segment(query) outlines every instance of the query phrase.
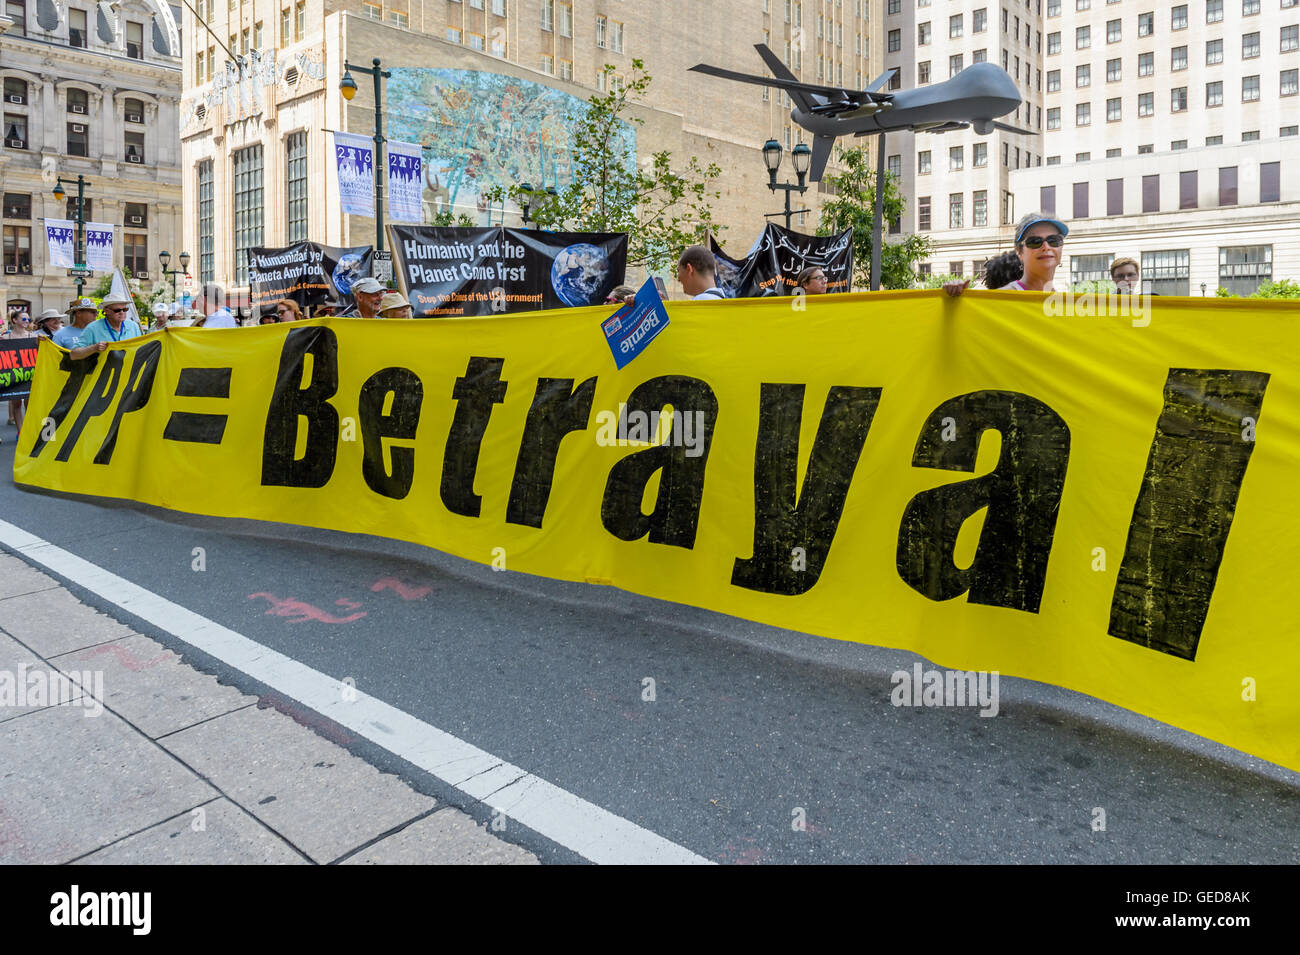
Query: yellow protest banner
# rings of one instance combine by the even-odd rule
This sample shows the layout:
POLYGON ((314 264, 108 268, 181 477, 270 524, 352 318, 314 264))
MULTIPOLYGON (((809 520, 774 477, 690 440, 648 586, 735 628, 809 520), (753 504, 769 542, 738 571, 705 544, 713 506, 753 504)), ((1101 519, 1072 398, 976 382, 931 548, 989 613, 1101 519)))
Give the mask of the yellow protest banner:
POLYGON ((233 330, 176 329, 127 342, 80 363, 42 342, 30 410, 15 456, 15 481, 31 487, 137 501, 196 514, 269 520, 400 538, 515 571, 604 584, 819 635, 914 650, 943 666, 1027 677, 1090 694, 1300 770, 1300 619, 1292 600, 1300 547, 1300 390, 1300 310, 1288 303, 1179 298, 1145 300, 1142 312, 1022 292, 902 292, 670 304, 671 324, 627 367, 617 371, 600 326, 610 309, 563 310, 512 317, 414 322, 333 319, 233 330))

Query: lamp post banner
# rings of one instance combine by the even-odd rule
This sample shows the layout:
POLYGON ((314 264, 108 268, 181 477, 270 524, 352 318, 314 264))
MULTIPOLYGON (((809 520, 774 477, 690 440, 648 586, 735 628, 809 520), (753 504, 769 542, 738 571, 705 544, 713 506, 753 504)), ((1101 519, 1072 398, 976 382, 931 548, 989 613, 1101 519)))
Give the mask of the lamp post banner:
POLYGON ((416 316, 470 316, 602 304, 611 291, 625 279, 628 237, 623 233, 569 233, 495 228, 469 229, 430 227, 390 226, 396 274, 416 316))
POLYGON ((421 144, 391 141, 386 143, 388 166, 388 210, 390 222, 397 223, 406 222, 419 224, 422 220, 423 161, 421 144))
POLYGON ((374 144, 371 138, 354 134, 335 132, 334 136, 337 178, 342 212, 346 214, 373 217, 375 213, 374 144))
POLYGON ((46 218, 45 223, 48 248, 49 266, 57 268, 72 268, 75 264, 75 223, 70 220, 46 218))
POLYGON ((110 270, 114 268, 113 255, 114 235, 114 225, 109 223, 85 222, 85 229, 85 265, 92 270, 110 270))
POLYGON ((373 246, 335 248, 312 242, 302 242, 283 248, 253 248, 248 251, 248 264, 251 307, 256 308, 288 298, 305 307, 317 306, 332 298, 346 304, 352 301, 351 289, 355 281, 372 274, 373 246))
POLYGON ((769 222, 765 227, 751 253, 745 259, 736 259, 726 254, 716 240, 710 237, 710 245, 717 263, 719 285, 733 297, 742 298, 774 293, 781 295, 793 294, 798 275, 808 267, 820 267, 827 275, 827 293, 850 292, 853 270, 853 245, 851 228, 835 236, 818 236, 802 234, 769 222))
POLYGON ((616 370, 599 309, 568 309, 446 321, 374 321, 340 317, 234 329, 174 328, 120 341, 81 361, 41 339, 29 410, 14 452, 13 479, 20 486, 139 503, 213 517, 282 522, 408 541, 510 571, 605 586, 816 635, 908 650, 951 672, 894 705, 971 698, 978 670, 1044 682, 1098 698, 1300 771, 1300 620, 1294 598, 1300 555, 1300 324, 1293 301, 968 290, 959 299, 931 290, 807 296, 798 308, 780 298, 666 303, 671 321, 633 363, 616 370))

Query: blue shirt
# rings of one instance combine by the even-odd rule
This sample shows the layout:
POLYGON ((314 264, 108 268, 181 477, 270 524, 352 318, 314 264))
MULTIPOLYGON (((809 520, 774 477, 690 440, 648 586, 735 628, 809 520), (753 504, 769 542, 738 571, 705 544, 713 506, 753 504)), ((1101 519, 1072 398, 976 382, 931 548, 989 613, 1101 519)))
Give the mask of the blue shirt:
POLYGON ((78 338, 85 330, 69 325, 65 325, 58 330, 52 337, 53 342, 63 348, 70 350, 76 346, 78 338))
POLYGON ((128 338, 141 336, 142 332, 138 324, 129 318, 123 318, 120 329, 115 334, 106 319, 102 318, 93 322, 82 331, 77 343, 77 347, 83 347, 96 344, 101 342, 112 343, 128 338))

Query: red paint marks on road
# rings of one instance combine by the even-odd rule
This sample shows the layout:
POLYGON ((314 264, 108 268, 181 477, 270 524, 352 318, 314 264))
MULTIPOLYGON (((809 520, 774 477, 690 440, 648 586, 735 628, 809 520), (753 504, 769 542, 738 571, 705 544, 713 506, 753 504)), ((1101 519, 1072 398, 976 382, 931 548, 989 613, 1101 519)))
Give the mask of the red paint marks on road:
POLYGON ((287 618, 290 623, 310 621, 332 624, 344 624, 353 622, 367 615, 362 611, 343 616, 336 616, 310 604, 291 598, 280 598, 270 593, 260 592, 248 595, 248 599, 266 599, 271 605, 265 614, 287 618))
POLYGON ((410 601, 422 599, 433 590, 428 586, 412 586, 392 577, 383 577, 376 581, 370 588, 372 592, 380 592, 384 590, 391 590, 404 600, 410 601))
POLYGON ((361 604, 350 600, 346 598, 340 598, 334 602, 337 606, 341 606, 349 610, 354 610, 360 608, 361 604))
POLYGON ((110 644, 93 648, 85 652, 79 659, 84 659, 106 653, 113 655, 119 664, 133 672, 138 672, 174 658, 175 654, 170 651, 165 651, 152 659, 147 660, 139 656, 133 654, 126 648, 116 644, 110 644))

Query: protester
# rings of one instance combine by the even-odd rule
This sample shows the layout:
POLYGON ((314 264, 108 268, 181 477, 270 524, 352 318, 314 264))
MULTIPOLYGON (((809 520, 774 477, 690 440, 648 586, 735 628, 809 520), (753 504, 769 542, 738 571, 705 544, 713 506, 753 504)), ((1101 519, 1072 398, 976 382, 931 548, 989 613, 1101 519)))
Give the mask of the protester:
MULTIPOLYGON (((1022 217, 1016 228, 1016 252, 1023 269, 1022 277, 998 288, 1005 290, 1049 291, 1062 255, 1061 250, 1069 228, 1061 221, 1034 212, 1022 217)), ((956 296, 966 289, 970 280, 944 282, 943 288, 949 295, 956 296)))
POLYGON ((1139 264, 1133 258, 1121 257, 1112 262, 1109 269, 1112 280, 1120 293, 1141 294, 1141 272, 1139 264))
POLYGON ((379 305, 386 291, 383 285, 376 279, 372 277, 365 277, 354 283, 351 290, 356 303, 353 307, 341 313, 341 317, 377 318, 379 305))
POLYGON ((613 289, 605 300, 605 304, 618 304, 627 302, 629 298, 635 298, 636 290, 629 286, 621 285, 613 289))
POLYGON ((796 279, 796 287, 801 290, 803 294, 827 294, 827 278, 823 267, 814 266, 806 268, 800 272, 796 279))
POLYGON ((677 280, 682 286, 684 292, 694 300, 726 299, 726 294, 716 283, 716 262, 712 253, 702 245, 694 245, 686 248, 679 258, 677 280))
POLYGON ((277 311, 274 306, 264 306, 258 320, 258 325, 265 325, 276 324, 279 320, 277 311))
POLYGON ((199 296, 204 317, 204 321, 195 323, 195 327, 214 328, 231 328, 238 327, 238 323, 230 310, 225 304, 225 291, 219 284, 207 283, 202 286, 199 296))
POLYGON ((52 337, 53 342, 63 348, 70 350, 76 347, 78 339, 84 330, 96 317, 98 310, 93 300, 86 297, 72 301, 67 313, 70 321, 52 337))
POLYGON ((389 319, 413 319, 413 311, 412 307, 401 293, 390 291, 383 296, 379 308, 379 317, 389 319))
POLYGON ((276 322, 289 322, 303 319, 304 317, 297 303, 291 299, 282 299, 275 303, 273 315, 276 322))
POLYGON ((150 331, 165 329, 168 323, 172 309, 169 303, 158 302, 152 307, 153 320, 150 326, 150 331))
POLYGON ((52 308, 43 311, 36 321, 35 330, 38 336, 52 340, 54 333, 60 329, 62 322, 62 313, 52 308))
MULTIPOLYGON (((37 338, 37 333, 31 329, 31 321, 26 311, 11 316, 8 329, 3 337, 10 339, 22 339, 37 338)), ((11 399, 9 403, 11 421, 16 425, 17 430, 21 433, 25 408, 29 399, 25 397, 11 399)))
POLYGON ((340 303, 331 299, 312 308, 312 317, 332 317, 336 315, 341 307, 340 303))
POLYGON ((983 282, 986 289, 999 289, 1020 278, 1023 273, 1023 267, 1019 257, 1015 251, 1009 251, 988 259, 985 263, 983 282))
POLYGON ((138 337, 143 334, 137 322, 129 318, 131 303, 129 298, 115 296, 111 293, 100 302, 104 317, 89 324, 82 332, 70 354, 73 359, 80 359, 97 352, 105 351, 109 343, 119 342, 126 338, 138 337))

